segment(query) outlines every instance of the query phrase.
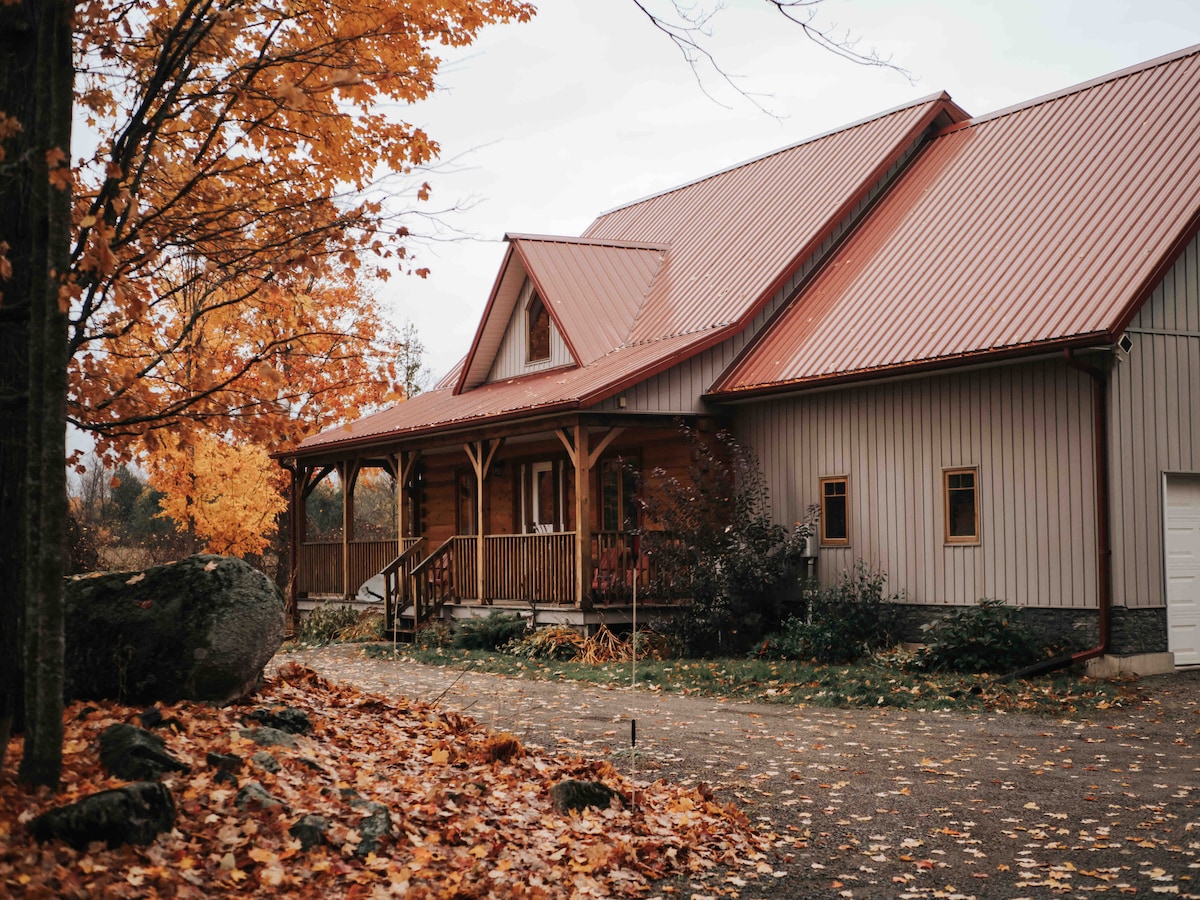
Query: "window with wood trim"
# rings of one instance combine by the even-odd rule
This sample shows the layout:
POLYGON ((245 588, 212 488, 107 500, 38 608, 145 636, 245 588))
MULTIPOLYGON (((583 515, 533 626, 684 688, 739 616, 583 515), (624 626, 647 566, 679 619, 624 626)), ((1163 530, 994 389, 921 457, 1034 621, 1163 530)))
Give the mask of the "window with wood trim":
POLYGON ((821 546, 849 546, 849 531, 848 478, 843 476, 820 478, 821 500, 821 546))
POLYGON ((944 469, 944 496, 945 542, 949 544, 976 544, 980 541, 979 524, 978 470, 974 467, 944 469))
POLYGON ((458 470, 455 475, 456 485, 456 534, 463 535, 474 535, 478 533, 477 528, 478 500, 476 494, 476 480, 473 473, 463 470, 458 470))
POLYGON ((538 293, 533 291, 527 309, 527 332, 528 362, 547 361, 550 357, 550 319, 546 307, 538 293))
POLYGON ((637 485, 636 464, 633 460, 617 457, 601 459, 599 466, 599 476, 601 519, 601 531, 610 532, 626 531, 637 527, 637 514, 636 495, 637 485))

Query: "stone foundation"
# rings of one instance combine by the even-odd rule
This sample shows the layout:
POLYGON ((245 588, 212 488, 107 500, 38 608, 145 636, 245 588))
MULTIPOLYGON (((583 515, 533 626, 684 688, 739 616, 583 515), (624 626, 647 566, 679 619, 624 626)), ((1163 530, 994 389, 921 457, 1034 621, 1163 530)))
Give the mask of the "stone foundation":
MULTIPOLYGON (((1060 648, 1065 652, 1075 652, 1096 646, 1099 639, 1098 612, 1093 610, 1022 608, 1021 619, 1046 645, 1060 648)), ((1110 611, 1110 638, 1107 653, 1118 656, 1165 653, 1167 649, 1167 633, 1166 612, 1164 608, 1140 609, 1113 607, 1110 611)), ((921 643, 926 642, 926 633, 921 626, 965 608, 958 606, 934 606, 915 604, 897 604, 900 624, 900 638, 906 642, 921 643)))

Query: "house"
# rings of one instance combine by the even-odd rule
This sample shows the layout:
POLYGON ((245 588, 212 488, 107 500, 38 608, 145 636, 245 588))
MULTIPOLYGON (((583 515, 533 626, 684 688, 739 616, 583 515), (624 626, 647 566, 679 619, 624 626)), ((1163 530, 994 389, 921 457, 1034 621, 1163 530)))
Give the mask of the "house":
MULTIPOLYGON (((294 534, 303 535, 303 497, 324 474, 336 470, 348 484, 363 467, 386 467, 401 485, 400 546, 297 545, 295 591, 344 593, 394 558, 392 582, 419 614, 440 590, 459 612, 488 603, 532 602, 542 621, 613 621, 623 607, 597 590, 612 560, 627 560, 631 504, 623 467, 682 469, 688 461, 675 424, 681 418, 706 431, 725 424, 760 456, 779 522, 794 523, 813 504, 820 506, 820 576, 830 581, 860 558, 883 569, 914 615, 927 617, 988 595, 1017 605, 1090 656, 1138 657, 1139 668, 1200 661, 1200 143, 1200 46, 975 119, 943 92, 603 214, 579 237, 508 235, 508 249, 471 347, 459 365, 432 392, 314 436, 279 457, 294 472, 294 534)), ((647 584, 647 572, 621 564, 620 584, 647 584)))

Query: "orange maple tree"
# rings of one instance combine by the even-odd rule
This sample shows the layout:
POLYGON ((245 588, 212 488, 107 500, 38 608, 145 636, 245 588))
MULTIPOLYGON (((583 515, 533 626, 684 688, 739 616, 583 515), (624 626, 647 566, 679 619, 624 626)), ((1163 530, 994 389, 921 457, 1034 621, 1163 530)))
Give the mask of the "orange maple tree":
MULTIPOLYGON (((95 437, 99 451, 115 458, 183 452, 201 432, 208 448, 253 442, 270 449, 403 393, 396 366, 407 344, 385 321, 366 282, 396 273, 427 274, 410 256, 409 210, 398 202, 424 203, 430 192, 417 173, 437 155, 437 143, 397 111, 434 91, 439 47, 467 44, 488 24, 529 19, 534 8, 518 0, 291 0, 281 3, 198 0, 90 0, 79 5, 76 18, 77 108, 94 140, 89 153, 76 161, 69 421, 95 437)), ((184 482, 162 476, 154 485, 169 492, 184 482)), ((164 460, 157 471, 181 466, 164 460)))
POLYGON ((160 451, 150 456, 148 466, 151 483, 166 496, 159 502, 163 512, 196 538, 207 552, 243 557, 260 553, 267 547, 278 516, 286 510, 287 501, 279 489, 279 467, 273 464, 264 448, 256 444, 230 444, 207 432, 200 432, 185 446, 175 434, 167 436, 160 451))

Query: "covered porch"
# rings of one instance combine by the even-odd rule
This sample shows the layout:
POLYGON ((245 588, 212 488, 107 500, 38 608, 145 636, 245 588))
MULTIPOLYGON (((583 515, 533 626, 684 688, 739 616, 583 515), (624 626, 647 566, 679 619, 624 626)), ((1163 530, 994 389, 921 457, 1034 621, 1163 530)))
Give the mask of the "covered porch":
POLYGON ((635 496, 640 477, 650 472, 687 472, 690 451, 680 438, 678 418, 639 415, 635 421, 584 413, 494 431, 430 436, 379 447, 344 448, 338 457, 284 459, 292 474, 292 574, 289 601, 291 611, 312 600, 351 600, 373 577, 390 628, 409 634, 431 619, 487 614, 492 608, 511 607, 533 614, 538 621, 579 624, 623 621, 636 591, 639 606, 671 605, 687 594, 687 574, 662 564, 664 545, 675 539, 648 521, 635 496), (395 539, 356 540, 354 532, 354 487, 360 474, 373 468, 388 473, 395 491, 395 539), (335 471, 343 487, 341 540, 307 540, 306 509, 314 488, 335 471))

